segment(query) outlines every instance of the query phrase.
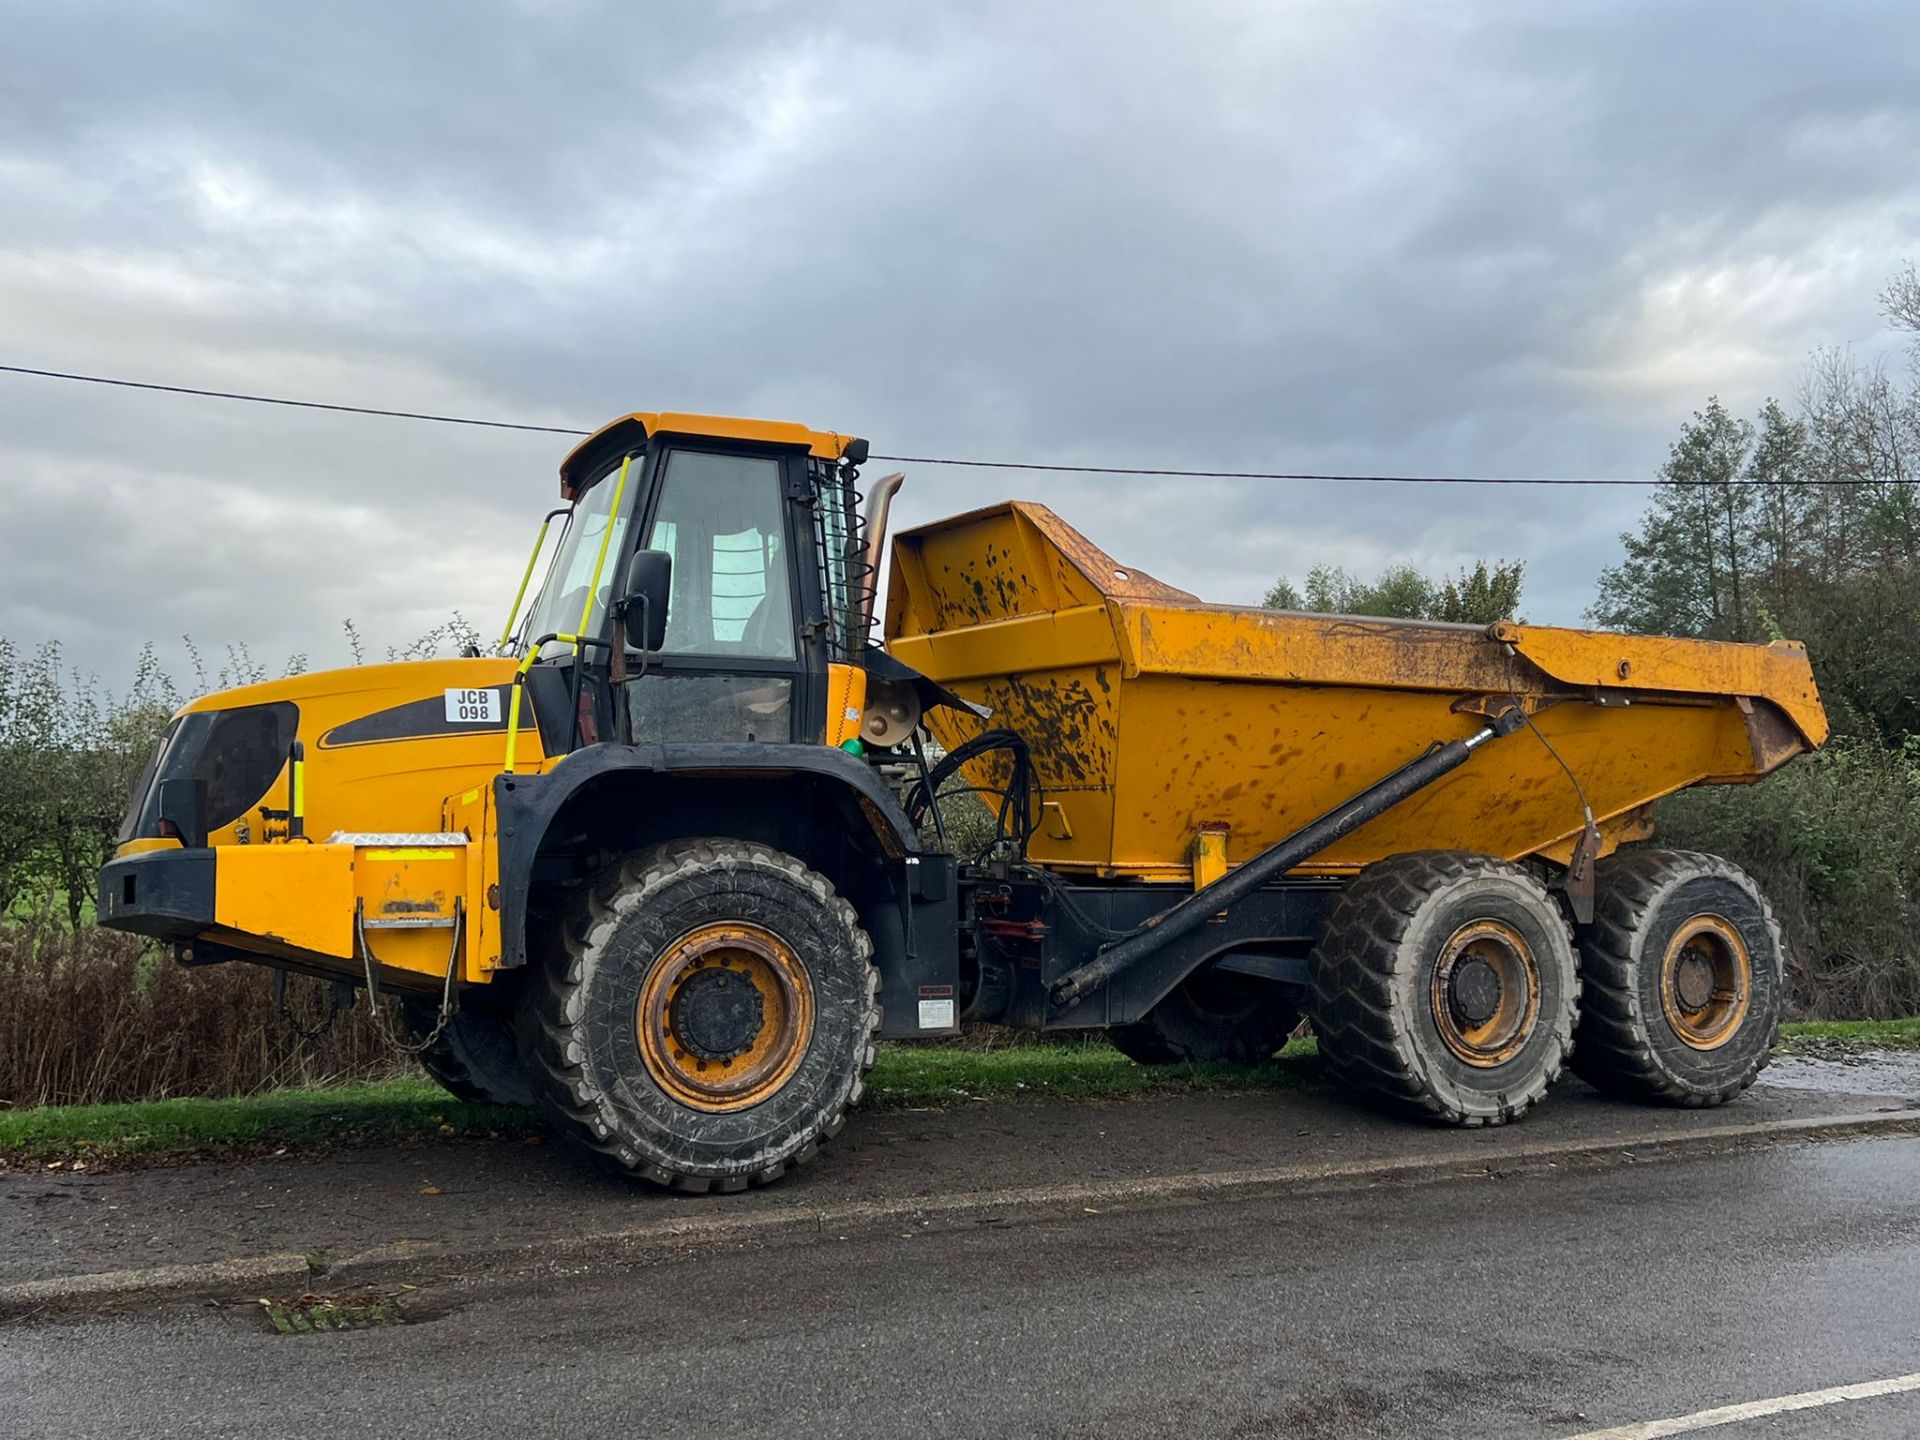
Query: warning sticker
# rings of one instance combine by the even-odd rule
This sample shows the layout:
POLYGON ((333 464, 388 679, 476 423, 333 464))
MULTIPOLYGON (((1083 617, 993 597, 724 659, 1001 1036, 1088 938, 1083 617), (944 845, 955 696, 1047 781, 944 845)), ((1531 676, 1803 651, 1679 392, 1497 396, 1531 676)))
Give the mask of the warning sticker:
POLYGON ((449 689, 445 691, 445 718, 450 723, 498 723, 503 719, 499 690, 491 688, 481 689, 449 689))
POLYGON ((919 1029, 949 1029, 955 1025, 955 1001, 951 998, 941 999, 922 999, 918 1001, 919 1029))

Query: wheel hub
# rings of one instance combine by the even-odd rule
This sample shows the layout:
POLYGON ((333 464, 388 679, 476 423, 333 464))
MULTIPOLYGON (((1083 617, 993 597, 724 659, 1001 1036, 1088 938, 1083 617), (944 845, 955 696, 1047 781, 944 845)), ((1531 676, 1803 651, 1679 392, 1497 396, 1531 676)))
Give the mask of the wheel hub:
POLYGON ((788 1083, 804 1058, 812 1035, 814 1000, 811 978, 794 950, 774 932, 749 922, 725 921, 698 926, 667 946, 650 968, 635 1007, 635 1039, 649 1074, 669 1096, 692 1109, 716 1113, 742 1109, 768 1099, 788 1083))
POLYGON ((1455 965, 1449 987, 1449 1002, 1455 1016, 1465 1024, 1474 1026, 1483 1025, 1498 1012, 1502 996, 1502 983, 1499 973, 1491 963, 1477 955, 1468 955, 1455 965))
POLYGON ((1691 917, 1677 928, 1662 957, 1659 981, 1660 1002, 1669 1027, 1677 1038, 1695 1050, 1711 1051, 1725 1045, 1739 1030, 1751 1006, 1753 986, 1752 960, 1746 941, 1739 928, 1722 916, 1702 913, 1691 917))
POLYGON ((1699 1014, 1713 998, 1713 973, 1711 961, 1690 946, 1683 954, 1676 968, 1674 988, 1679 1006, 1689 1014, 1699 1014))
POLYGON ((675 992, 669 1009, 669 1029, 688 1051, 703 1060, 726 1063, 749 1051, 764 1025, 765 999, 746 975, 724 967, 697 970, 675 992))
POLYGON ((1488 917, 1466 923, 1446 941, 1435 960, 1430 995, 1432 1021, 1441 1041, 1457 1059, 1475 1068, 1491 1069, 1504 1064, 1520 1052, 1534 1032, 1541 1005, 1541 983, 1531 947, 1523 935, 1506 922, 1488 917))

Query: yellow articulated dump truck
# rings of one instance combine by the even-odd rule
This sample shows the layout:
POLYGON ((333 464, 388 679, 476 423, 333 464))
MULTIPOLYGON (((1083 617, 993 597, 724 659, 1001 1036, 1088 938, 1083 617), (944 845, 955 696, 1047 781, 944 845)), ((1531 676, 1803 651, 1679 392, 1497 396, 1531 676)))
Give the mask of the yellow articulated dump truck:
POLYGON ((866 441, 789 424, 663 413, 621 417, 573 450, 496 654, 312 673, 196 699, 170 724, 99 881, 103 923, 172 942, 184 964, 248 961, 398 996, 427 1069, 460 1095, 538 1102, 556 1127, 631 1175, 683 1189, 728 1191, 775 1180, 841 1129, 882 1038, 945 1037, 971 1021, 1049 1030, 1104 1028, 1136 1060, 1265 1059, 1308 1017, 1331 1073, 1364 1096, 1406 1114, 1459 1125, 1502 1124, 1532 1108, 1566 1066, 1617 1096, 1707 1106, 1737 1095, 1766 1063, 1779 1013, 1783 942, 1763 895, 1724 859, 1648 848, 1653 801, 1689 784, 1749 782, 1823 742, 1827 727, 1804 651, 1497 624, 1481 627, 1214 607, 1114 561, 1040 505, 1005 503, 903 533, 892 542, 883 645, 870 642, 893 475, 858 494, 866 441), (961 785, 984 797, 994 830, 957 853, 937 796, 961 785))

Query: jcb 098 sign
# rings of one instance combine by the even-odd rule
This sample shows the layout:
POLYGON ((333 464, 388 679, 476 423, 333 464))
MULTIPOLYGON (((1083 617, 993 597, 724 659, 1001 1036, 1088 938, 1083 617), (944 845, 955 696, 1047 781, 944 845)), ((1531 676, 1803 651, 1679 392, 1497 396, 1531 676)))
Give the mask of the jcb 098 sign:
POLYGON ((491 688, 483 689, 449 689, 445 691, 445 718, 450 723, 500 723, 503 717, 499 690, 491 688))

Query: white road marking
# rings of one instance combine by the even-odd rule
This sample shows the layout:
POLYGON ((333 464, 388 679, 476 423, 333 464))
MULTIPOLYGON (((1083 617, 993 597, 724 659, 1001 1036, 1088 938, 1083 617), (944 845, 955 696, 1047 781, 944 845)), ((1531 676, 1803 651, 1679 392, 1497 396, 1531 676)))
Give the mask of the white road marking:
POLYGON ((1690 1415, 1635 1423, 1573 1435, 1566 1440, 1659 1440, 1749 1419, 1920 1390, 1920 1372, 1894 1378, 1866 1382, 1704 1410, 1690 1415))

